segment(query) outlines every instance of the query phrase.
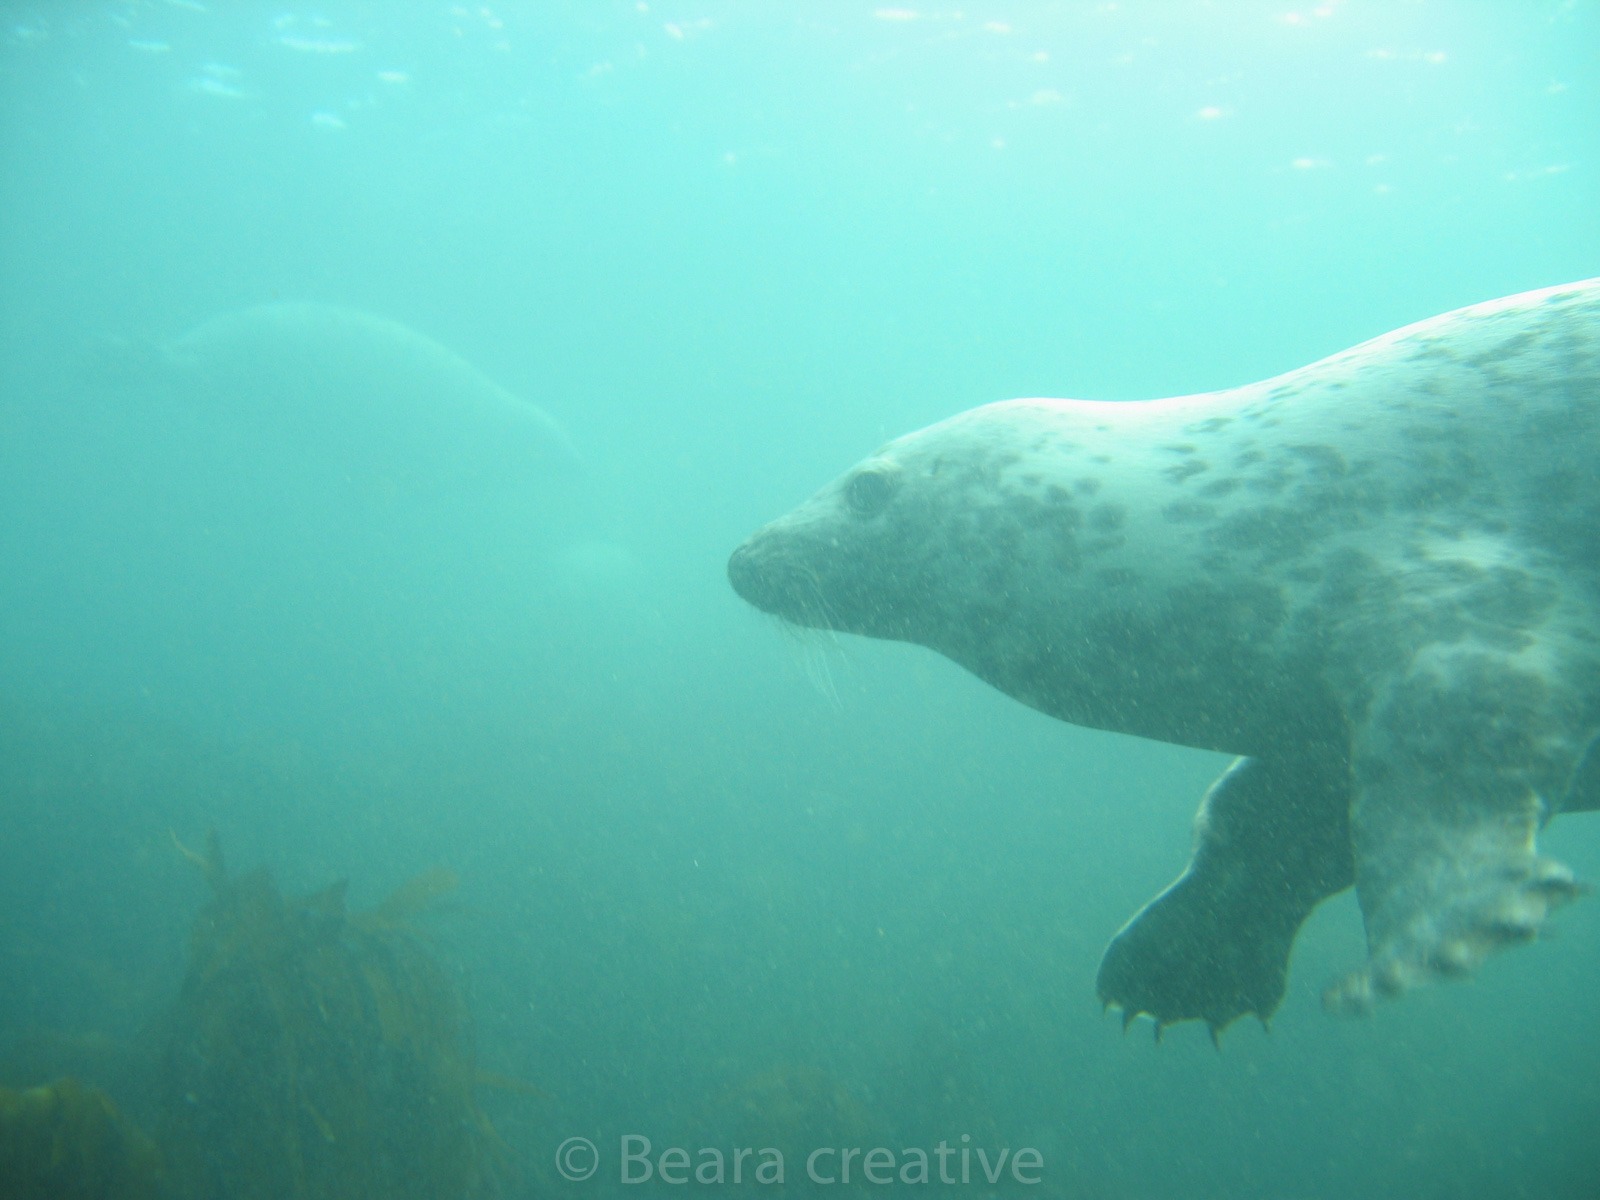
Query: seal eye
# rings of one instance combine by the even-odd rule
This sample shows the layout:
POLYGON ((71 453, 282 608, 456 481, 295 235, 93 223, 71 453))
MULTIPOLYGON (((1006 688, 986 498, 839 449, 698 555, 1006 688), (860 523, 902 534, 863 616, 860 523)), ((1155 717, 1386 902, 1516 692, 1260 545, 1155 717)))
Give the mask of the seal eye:
POLYGON ((869 517, 881 512, 887 504, 894 489, 894 482, 890 472, 882 469, 868 469, 860 472, 851 479, 846 488, 846 500, 852 510, 859 516, 869 517))

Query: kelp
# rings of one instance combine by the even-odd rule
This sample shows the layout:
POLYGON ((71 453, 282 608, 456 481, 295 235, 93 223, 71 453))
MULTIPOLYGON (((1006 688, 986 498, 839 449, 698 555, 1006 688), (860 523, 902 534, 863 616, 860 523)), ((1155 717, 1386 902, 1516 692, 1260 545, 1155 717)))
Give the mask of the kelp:
POLYGON ((454 886, 454 876, 440 870, 418 877, 368 913, 348 914, 343 883, 309 896, 285 899, 264 870, 230 878, 214 836, 203 854, 179 847, 200 868, 213 892, 192 933, 188 972, 171 1022, 158 1133, 178 1196, 226 1195, 244 1200, 386 1200, 470 1198, 494 1194, 498 1139, 474 1099, 475 1067, 470 1018, 459 990, 410 925, 415 914, 454 886))
POLYGON ((20 1090, 0 1087, 0 1196, 7 1200, 155 1200, 161 1174, 160 1156, 151 1140, 125 1117, 104 1092, 67 1077, 49 1084, 20 1090))

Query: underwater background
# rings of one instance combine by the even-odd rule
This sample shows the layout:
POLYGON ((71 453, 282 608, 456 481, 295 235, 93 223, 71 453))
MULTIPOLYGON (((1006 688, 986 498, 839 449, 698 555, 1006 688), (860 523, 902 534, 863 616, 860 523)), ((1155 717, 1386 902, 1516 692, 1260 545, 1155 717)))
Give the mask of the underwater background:
MULTIPOLYGON (((1249 383, 1454 306, 1600 273, 1600 6, 1590 0, 989 2, 898 8, 824 0, 530 0, 523 2, 0 1, 0 1083, 19 1087, 37 1045, 140 1045, 177 992, 206 886, 193 851, 213 829, 232 869, 266 868, 293 895, 346 878, 357 909, 437 866, 461 883, 420 920, 471 1008, 478 1068, 508 1082, 481 1101, 509 1155, 508 1194, 628 1194, 615 1169, 621 1135, 686 1146, 971 1144, 1039 1150, 1049 1197, 1590 1198, 1600 1194, 1600 904, 1592 897, 1558 914, 1555 939, 1493 959, 1472 984, 1425 989, 1361 1022, 1326 1017, 1319 989, 1363 953, 1353 898, 1326 903, 1303 932, 1272 1033, 1241 1022, 1215 1051, 1198 1023, 1127 1038, 1094 999, 1095 964, 1110 934, 1185 864, 1193 808, 1225 758, 1051 722, 921 649, 791 633, 742 605, 723 576, 731 547, 888 438, 985 401, 1032 394, 1131 399, 1249 383), (564 1182, 552 1156, 570 1135, 600 1146, 596 1177, 564 1182)), ((1600 880, 1600 818, 1556 821, 1545 844, 1586 878, 1600 880)))

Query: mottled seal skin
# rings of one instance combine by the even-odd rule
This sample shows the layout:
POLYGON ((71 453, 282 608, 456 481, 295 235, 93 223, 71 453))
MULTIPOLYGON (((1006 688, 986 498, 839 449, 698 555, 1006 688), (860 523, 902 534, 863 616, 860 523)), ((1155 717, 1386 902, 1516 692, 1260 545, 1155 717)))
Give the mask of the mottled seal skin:
POLYGON ((983 406, 892 442, 736 550, 727 566, 734 589, 754 606, 795 623, 927 645, 1023 703, 1068 722, 1241 755, 1202 801, 1190 866, 1112 939, 1099 971, 1101 999, 1158 1025, 1198 1018, 1216 1032, 1244 1013, 1268 1019, 1284 996, 1290 950, 1300 924, 1321 900, 1355 884, 1366 926, 1369 960, 1326 991, 1329 1008, 1359 1011, 1431 978, 1469 974, 1494 949, 1535 938, 1550 910, 1581 891, 1570 870, 1536 852, 1536 832, 1557 812, 1598 806, 1600 768, 1585 763, 1600 717, 1600 278, 1478 304, 1401 329, 1272 380, 1220 392, 1136 402, 1024 399, 983 406))

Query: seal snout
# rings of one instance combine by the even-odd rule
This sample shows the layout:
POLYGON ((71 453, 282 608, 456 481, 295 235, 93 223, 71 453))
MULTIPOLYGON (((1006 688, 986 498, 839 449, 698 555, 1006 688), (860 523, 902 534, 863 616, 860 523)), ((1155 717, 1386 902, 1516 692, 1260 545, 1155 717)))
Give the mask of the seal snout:
MULTIPOLYGON (((728 560, 727 573, 731 586, 742 599, 763 612, 800 624, 809 624, 806 614, 807 605, 802 599, 809 591, 803 584, 806 575, 793 561, 783 539, 764 536, 765 531, 759 531, 736 549, 728 560)), ((815 591, 814 582, 809 590, 815 591)))
POLYGON ((759 552, 753 547, 756 540, 752 538, 735 549, 727 563, 727 572, 730 583, 736 593, 744 600, 763 611, 772 612, 776 607, 776 598, 769 574, 762 569, 759 552))

